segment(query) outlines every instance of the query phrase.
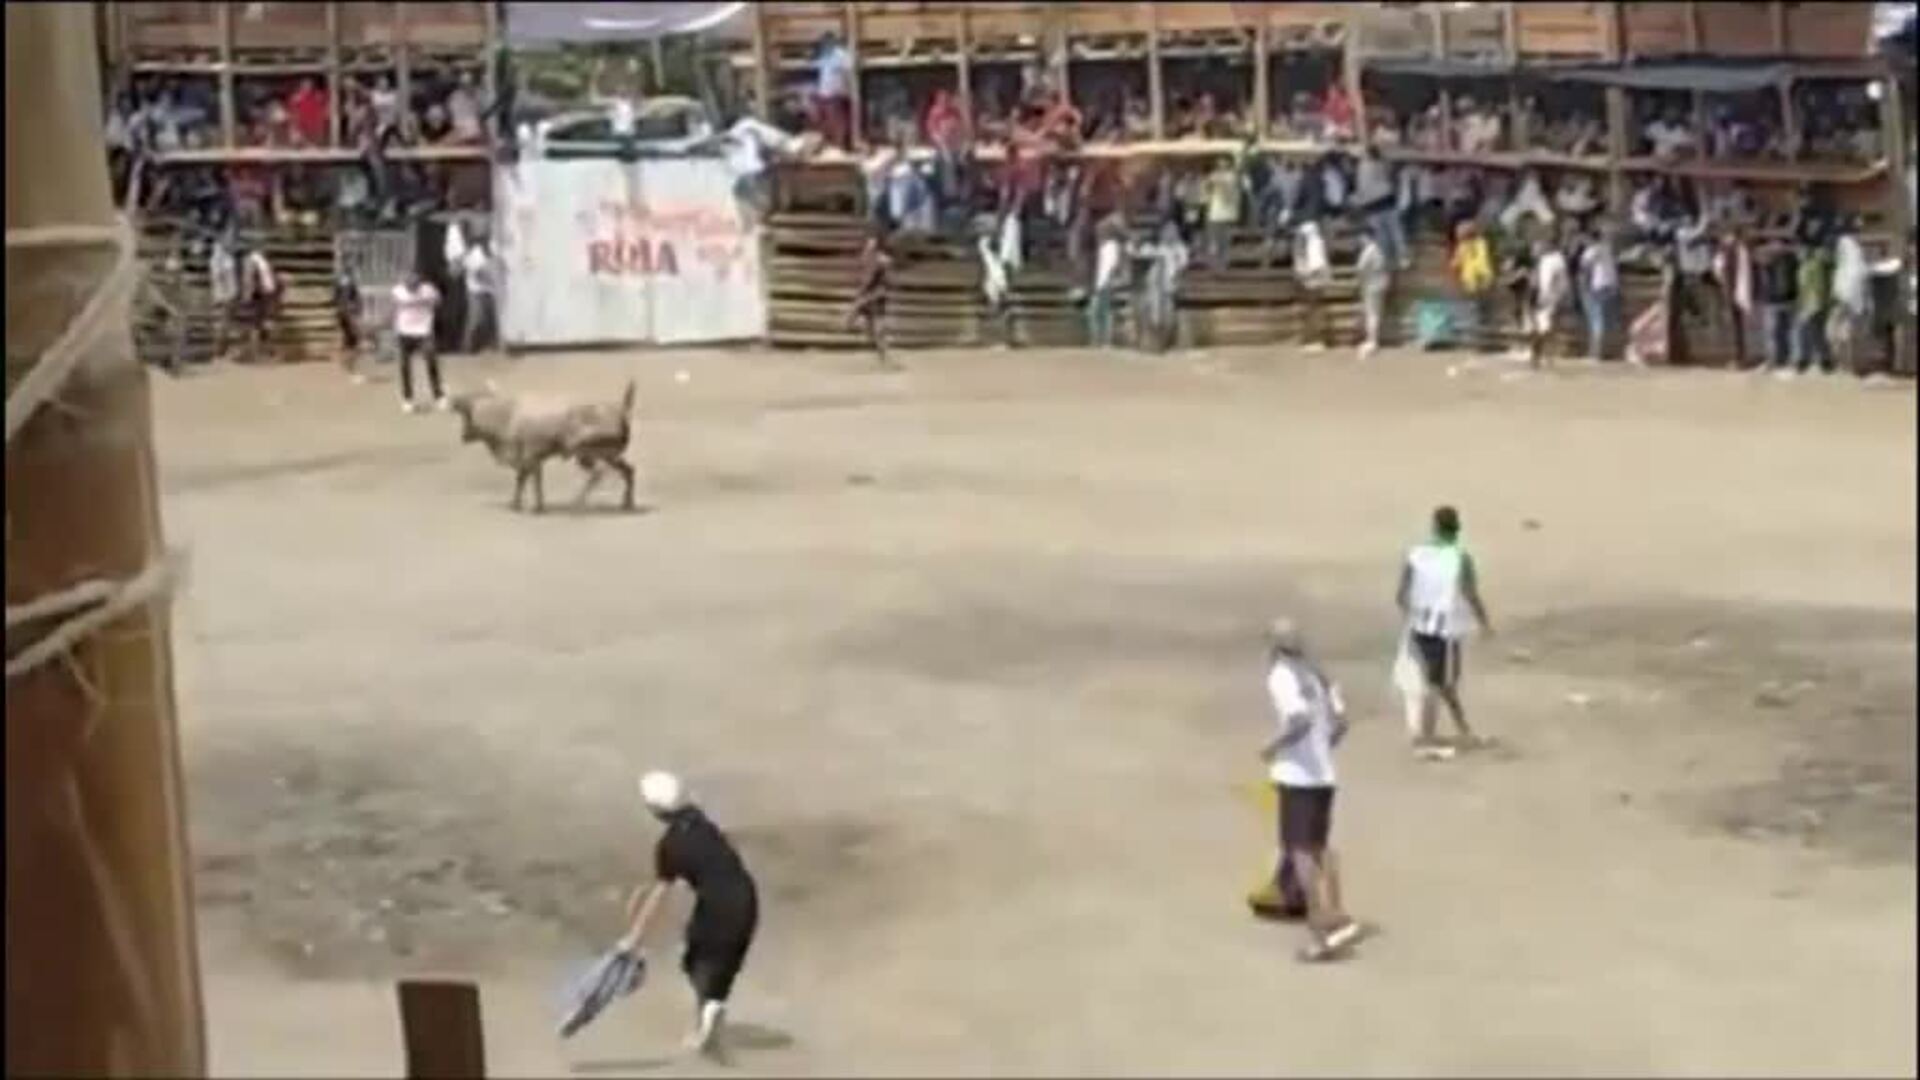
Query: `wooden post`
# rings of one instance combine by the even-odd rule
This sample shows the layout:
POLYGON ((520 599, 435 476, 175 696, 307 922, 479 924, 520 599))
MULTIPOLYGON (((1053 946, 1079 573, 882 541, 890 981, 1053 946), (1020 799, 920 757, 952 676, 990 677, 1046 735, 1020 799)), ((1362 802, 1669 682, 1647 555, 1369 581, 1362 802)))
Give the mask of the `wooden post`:
POLYGON ((1150 0, 1146 4, 1148 20, 1148 74, 1152 139, 1160 141, 1166 139, 1164 79, 1160 49, 1160 29, 1158 4, 1150 0))
POLYGON ((340 4, 334 0, 326 2, 327 50, 327 85, 329 106, 328 123, 328 145, 337 147, 343 144, 343 93, 340 4))
POLYGON ((1349 8, 1342 37, 1342 78, 1345 90, 1354 111, 1357 137, 1362 146, 1372 146, 1372 133, 1364 94, 1362 32, 1362 20, 1357 8, 1349 8))
POLYGON ((651 78, 651 90, 658 95, 666 89, 665 65, 665 53, 663 36, 656 34, 649 40, 649 63, 651 78))
POLYGON ((853 149, 863 151, 866 147, 863 74, 860 45, 860 15, 858 3, 848 0, 843 6, 846 41, 852 71, 849 90, 849 110, 851 114, 850 140, 853 149))
POLYGON ((222 146, 231 150, 236 144, 236 109, 234 75, 234 53, 235 31, 233 23, 233 4, 220 2, 215 10, 219 37, 219 63, 218 86, 222 146))
MULTIPOLYGON (((1790 76, 1783 80, 1778 89, 1782 118, 1782 133, 1786 143, 1789 160, 1799 160, 1803 155, 1799 117, 1794 102, 1794 79, 1790 76)), ((1772 43, 1775 56, 1786 56, 1791 52, 1788 40, 1787 15, 1785 4, 1776 2, 1769 4, 1772 43)))
MULTIPOLYGON (((482 85, 486 108, 493 108, 498 101, 500 64, 503 47, 501 39, 500 9, 498 4, 489 0, 482 5, 485 11, 482 85)), ((492 135, 511 121, 511 117, 502 114, 488 125, 484 136, 486 144, 490 146, 496 142, 492 135)))
MULTIPOLYGON (((1440 82, 1439 100, 1443 138, 1443 148, 1450 151, 1458 150, 1455 141, 1452 94, 1450 81, 1443 78, 1440 82)), ((1446 36, 1446 17, 1444 9, 1435 7, 1428 10, 1433 20, 1431 50, 1435 60, 1443 60, 1447 57, 1446 36)))
POLYGON ((396 66, 396 92, 398 97, 400 122, 404 130, 412 115, 411 78, 412 52, 411 36, 408 31, 408 13, 410 5, 403 1, 386 5, 392 13, 392 28, 396 66))
MULTIPOLYGON (((1889 223, 1895 231, 1894 242, 1902 257, 1902 267, 1910 267, 1915 254, 1908 238, 1914 226, 1915 207, 1910 200, 1909 152, 1906 113, 1911 84, 1903 82, 1896 70, 1888 70, 1882 77, 1881 111, 1884 147, 1887 157, 1886 182, 1889 187, 1889 223)), ((1916 371, 1916 328, 1913 320, 1906 316, 1907 292, 1907 274, 1903 272, 1896 293, 1899 309, 1894 313, 1895 335, 1895 354, 1892 360, 1894 372, 1910 375, 1916 371)))
POLYGON ((1068 4, 1046 4, 1042 10, 1042 34, 1041 45, 1044 52, 1045 66, 1054 89, 1071 102, 1070 65, 1067 46, 1067 30, 1064 17, 1068 4))
MULTIPOLYGON (((1629 152, 1628 129, 1631 116, 1624 87, 1608 86, 1604 92, 1608 132, 1607 149, 1608 200, 1609 214, 1617 218, 1625 212, 1629 198, 1623 164, 1629 152)), ((1624 59, 1628 53, 1624 6, 1621 2, 1608 5, 1608 31, 1611 59, 1624 59)))
POLYGON ((430 980, 405 980, 397 985, 406 1055, 406 1076, 411 1080, 477 1080, 486 1076, 483 1029, 478 990, 474 983, 430 980))
POLYGON ((1257 8, 1257 19, 1254 42, 1253 98, 1254 122, 1251 128, 1256 138, 1262 140, 1267 138, 1270 127, 1271 99, 1269 50, 1270 46, 1270 13, 1263 4, 1257 8))
POLYGON ((771 122, 775 114, 772 99, 772 66, 767 27, 767 5, 760 3, 749 4, 752 21, 752 44, 754 67, 755 116, 763 122, 771 122))
MULTIPOLYGON (((1691 0, 1685 5, 1687 50, 1690 56, 1699 56, 1703 51, 1704 37, 1700 4, 1695 0, 1691 0)), ((1705 93, 1695 90, 1689 93, 1691 114, 1695 135, 1710 155, 1708 115, 1705 93)))
MULTIPOLYGON (((163 602, 138 605, 43 664, 7 677, 5 739, 6 923, 6 1073, 11 1076, 205 1076, 206 1061, 167 617, 163 602)), ((163 557, 147 373, 135 356, 126 310, 110 304, 109 319, 64 384, 5 444, 6 600, 9 610, 89 581, 126 582, 163 557)), ((15 246, 16 231, 65 227, 104 229, 115 221, 99 133, 101 111, 91 10, 81 3, 6 5, 7 343, 9 397, 24 369, 72 325, 113 261, 103 246, 15 246)), ((8 659, 66 618, 56 615, 7 629, 8 659)))
MULTIPOLYGON (((1508 80, 1511 145, 1515 151, 1526 152, 1531 148, 1531 127, 1529 111, 1525 107, 1518 77, 1508 80)), ((1519 70, 1519 43, 1517 21, 1517 3, 1507 2, 1500 6, 1503 30, 1503 46, 1509 68, 1515 72, 1519 70)))
POLYGON ((958 97, 960 107, 966 119, 967 129, 972 132, 975 121, 973 106, 971 53, 971 22, 970 18, 971 4, 958 4, 956 37, 958 53, 957 59, 958 97))

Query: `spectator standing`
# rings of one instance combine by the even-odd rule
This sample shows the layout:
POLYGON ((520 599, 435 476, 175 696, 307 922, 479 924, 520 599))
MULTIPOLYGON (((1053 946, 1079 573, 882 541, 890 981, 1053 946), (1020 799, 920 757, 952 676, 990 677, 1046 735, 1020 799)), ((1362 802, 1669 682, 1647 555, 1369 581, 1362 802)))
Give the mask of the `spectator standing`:
POLYGON ((1332 267, 1325 240, 1318 221, 1309 220, 1301 223, 1295 231, 1292 255, 1294 271, 1304 309, 1301 322, 1305 349, 1319 352, 1328 346, 1329 331, 1324 308, 1324 292, 1332 284, 1332 267))
POLYGON ((1188 262, 1188 249, 1176 220, 1162 221, 1156 241, 1143 247, 1141 252, 1148 260, 1148 268, 1142 279, 1142 295, 1140 327, 1142 342, 1151 352, 1163 352, 1174 344, 1177 334, 1177 299, 1180 282, 1188 262))
POLYGON ((215 340, 214 351, 216 358, 224 358, 228 350, 230 333, 240 314, 240 265, 230 234, 223 233, 213 241, 208 261, 209 293, 215 317, 215 340))
POLYGON ((455 327, 464 327, 466 320, 466 296, 464 267, 469 246, 463 225, 456 219, 449 219, 446 225, 443 237, 443 263, 436 283, 441 299, 439 322, 436 328, 436 339, 450 346, 454 344, 453 333, 455 327))
POLYGON ((827 143, 841 149, 849 149, 852 125, 851 92, 853 69, 851 55, 834 32, 829 31, 821 36, 816 56, 816 82, 814 96, 814 123, 827 143))
POLYGON ((1621 284, 1618 260, 1610 232, 1603 226, 1582 251, 1579 260, 1580 296, 1587 323, 1589 358, 1597 362, 1605 360, 1607 347, 1619 320, 1621 297, 1621 284))
POLYGON ((1117 218, 1102 219, 1097 229, 1098 235, 1094 274, 1087 309, 1089 343, 1095 348, 1104 349, 1111 347, 1113 340, 1114 311, 1117 294, 1123 285, 1125 262, 1123 229, 1117 218))
POLYGON ((247 359, 251 362, 259 362, 271 344, 272 332, 278 313, 283 285, 264 250, 254 247, 245 252, 240 259, 240 285, 243 326, 248 342, 247 359))
POLYGON ((1827 321, 1832 305, 1832 269, 1829 254, 1819 246, 1808 244, 1802 250, 1798 266, 1794 349, 1795 371, 1806 375, 1817 364, 1823 373, 1832 373, 1834 364, 1827 337, 1827 321))
POLYGON ((362 342, 361 324, 362 312, 362 292, 357 276, 349 266, 343 265, 333 278, 331 302, 340 336, 340 353, 342 368, 356 383, 364 381, 358 370, 358 360, 362 342))
POLYGON ((1721 308, 1729 324, 1735 353, 1734 362, 1736 370, 1747 365, 1746 347, 1747 325, 1752 316, 1755 300, 1755 288, 1752 252, 1746 241, 1743 226, 1728 227, 1721 235, 1715 254, 1712 273, 1721 299, 1721 308))
POLYGON ((1470 302, 1479 330, 1478 338, 1483 344, 1491 340, 1494 330, 1490 298, 1498 275, 1490 243, 1474 221, 1464 221, 1458 226, 1451 264, 1456 282, 1470 302))
POLYGON ((1382 327, 1392 280, 1392 269, 1378 234, 1369 234, 1365 237, 1356 265, 1362 303, 1364 338, 1359 350, 1360 359, 1366 359, 1375 354, 1380 346, 1382 327))
POLYGON ((1000 245, 1001 230, 991 215, 984 215, 976 224, 976 245, 982 269, 982 294, 986 302, 989 318, 999 326, 1000 346, 1005 347, 1014 343, 1010 289, 1011 269, 1003 257, 1000 245))
POLYGON ((1794 322, 1799 280, 1799 260, 1792 247, 1786 244, 1776 244, 1763 253, 1760 268, 1760 298, 1764 332, 1766 336, 1766 360, 1759 370, 1785 376, 1789 374, 1793 348, 1794 322))
POLYGON ((1231 158, 1222 158, 1207 176, 1205 209, 1209 264, 1216 270, 1224 269, 1229 258, 1232 236, 1239 223, 1242 205, 1242 181, 1240 173, 1231 158))
POLYGON ((1844 223, 1835 242, 1832 296, 1833 304, 1828 328, 1833 350, 1852 374, 1862 374, 1859 346, 1869 327, 1872 310, 1872 270, 1855 230, 1855 222, 1844 223))
POLYGON ((464 353, 473 354, 483 345, 489 349, 497 346, 499 338, 497 295, 497 264, 485 239, 481 237, 468 247, 462 265, 466 298, 466 308, 462 343, 464 353))
POLYGON ((1554 330, 1558 313, 1566 304, 1572 291, 1571 272, 1566 254, 1559 247, 1544 240, 1536 240, 1534 246, 1532 302, 1532 311, 1529 328, 1530 362, 1538 370, 1548 358, 1548 342, 1554 330))
POLYGON ((1382 158, 1377 147, 1367 146, 1358 170, 1355 198, 1358 207, 1365 216, 1372 234, 1378 241, 1387 260, 1393 268, 1404 271, 1410 267, 1410 252, 1400 205, 1400 192, 1391 165, 1382 158))
POLYGON ((416 270, 393 289, 394 327, 399 355, 400 388, 403 412, 411 414, 419 411, 413 393, 412 360, 418 355, 425 366, 436 406, 444 410, 448 405, 441 379, 437 348, 434 338, 434 327, 441 300, 440 292, 416 270))
POLYGON ((313 78, 302 79, 298 87, 288 100, 287 105, 291 126, 300 144, 312 147, 323 147, 330 144, 329 122, 330 116, 330 103, 326 91, 320 88, 313 78))

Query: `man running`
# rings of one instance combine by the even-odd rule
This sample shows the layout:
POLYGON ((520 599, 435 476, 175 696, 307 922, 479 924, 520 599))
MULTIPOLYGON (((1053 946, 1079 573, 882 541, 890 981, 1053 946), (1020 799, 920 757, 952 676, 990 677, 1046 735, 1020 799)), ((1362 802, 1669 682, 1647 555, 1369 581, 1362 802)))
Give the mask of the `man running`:
POLYGON ((861 254, 861 284, 847 316, 847 327, 861 325, 876 352, 880 368, 890 370, 896 366, 888 354, 886 316, 892 281, 893 259, 888 251, 883 234, 877 231, 869 236, 861 254))
POLYGON ((1336 780, 1332 753, 1348 731, 1344 705, 1339 689, 1308 656, 1301 634, 1290 620, 1277 618, 1270 627, 1267 684, 1278 722, 1278 732, 1261 752, 1278 795, 1280 868, 1291 862, 1306 896, 1310 941, 1300 958, 1311 961, 1329 960, 1360 938, 1362 929, 1343 908, 1338 864, 1329 842, 1336 780))
POLYGON ((696 996, 696 1025, 686 1042, 689 1049, 714 1054, 728 996, 748 951, 757 926, 758 900, 755 882, 729 838, 693 803, 678 777, 656 770, 640 777, 639 788, 643 804, 666 827, 655 848, 655 881, 635 889, 629 900, 630 929, 619 945, 624 951, 636 952, 673 882, 684 882, 695 893, 695 906, 686 930, 682 966, 696 996))
MULTIPOLYGON (((1395 600, 1406 622, 1408 643, 1419 665, 1427 691, 1438 695, 1447 708, 1465 748, 1481 744, 1467 722, 1458 689, 1462 656, 1461 641, 1467 630, 1464 608, 1469 608, 1482 631, 1490 636, 1494 633, 1478 590, 1475 564, 1459 543, 1461 526, 1458 512, 1449 505, 1434 510, 1431 540, 1411 548, 1402 567, 1395 600)), ((1445 750, 1433 738, 1431 716, 1423 704, 1414 737, 1416 752, 1426 757, 1444 756, 1445 750)))

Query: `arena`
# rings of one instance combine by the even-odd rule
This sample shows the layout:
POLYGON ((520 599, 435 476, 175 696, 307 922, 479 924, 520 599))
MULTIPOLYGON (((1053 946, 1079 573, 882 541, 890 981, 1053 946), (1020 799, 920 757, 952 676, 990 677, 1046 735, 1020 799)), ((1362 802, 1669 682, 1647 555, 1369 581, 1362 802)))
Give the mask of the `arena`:
POLYGON ((763 929, 736 995, 736 1074, 1913 1074, 1914 1068, 1915 400, 1911 384, 1572 367, 1539 376, 1500 363, 1387 352, 1369 362, 1267 348, 1149 359, 1070 351, 910 353, 905 373, 879 374, 860 355, 729 351, 568 354, 450 367, 450 379, 612 397, 637 378, 643 514, 567 509, 573 470, 551 469, 548 515, 510 513, 510 478, 440 415, 398 416, 387 386, 354 386, 321 365, 156 380, 166 527, 193 567, 173 624, 213 1067, 221 1075, 395 1074, 401 1056, 392 980, 437 972, 479 980, 496 1074, 668 1075, 717 1069, 673 1054, 690 1009, 666 925, 650 983, 569 1044, 552 1037, 561 978, 620 933, 623 892, 646 875, 653 832, 633 789, 640 769, 674 767, 740 843, 765 893, 763 929), (1297 931, 1249 919, 1241 898, 1272 857, 1257 751, 1273 725, 1262 689, 1262 627, 1293 614, 1346 690, 1354 718, 1336 827, 1353 909, 1382 928, 1346 964, 1296 964, 1297 931), (1412 759, 1388 683, 1396 563, 1439 501, 1460 506, 1500 636, 1470 647, 1466 695, 1500 748, 1437 765, 1412 759))

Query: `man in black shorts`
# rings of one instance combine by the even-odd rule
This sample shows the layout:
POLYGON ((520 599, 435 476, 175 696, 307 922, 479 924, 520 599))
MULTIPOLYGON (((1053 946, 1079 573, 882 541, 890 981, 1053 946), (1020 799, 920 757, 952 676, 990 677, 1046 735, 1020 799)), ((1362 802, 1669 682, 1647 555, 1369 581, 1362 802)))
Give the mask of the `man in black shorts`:
POLYGON ((1333 752, 1348 731, 1344 705, 1338 688, 1308 656, 1301 634, 1290 620, 1279 619, 1270 627, 1267 684, 1279 730, 1261 752, 1278 795, 1281 861, 1296 868, 1307 903, 1307 919, 1311 940, 1301 959, 1318 961, 1333 958, 1360 938, 1363 928, 1344 911, 1337 859, 1329 843, 1336 781, 1333 752))
POLYGON ((686 930, 682 967, 696 995, 696 1026, 687 1041, 689 1048, 705 1053, 714 1052, 728 997, 748 951, 757 926, 758 905, 756 884, 730 840, 689 798, 679 778, 665 772, 649 772, 639 780, 643 804, 666 827, 655 848, 655 882, 635 889, 629 901, 630 928, 620 948, 636 951, 672 883, 685 882, 695 893, 695 908, 686 930))
POLYGON ((884 235, 876 231, 869 236, 861 254, 861 284, 847 316, 848 328, 858 325, 862 327, 876 352, 879 364, 884 370, 896 367, 888 354, 887 311, 891 291, 893 260, 887 249, 884 235))
MULTIPOLYGON (((1458 687, 1462 660, 1461 640, 1467 634, 1469 613, 1485 634, 1492 635, 1491 624, 1479 591, 1475 564, 1460 542, 1461 524, 1458 512, 1449 505, 1434 510, 1431 539, 1410 549, 1403 564, 1396 592, 1396 603, 1406 621, 1407 639, 1414 658, 1421 668, 1426 693, 1438 696, 1448 709, 1463 746, 1472 747, 1481 743, 1467 722, 1458 687)), ((1443 752, 1435 742, 1426 700, 1417 703, 1418 719, 1413 735, 1416 753, 1431 757, 1443 752)))

